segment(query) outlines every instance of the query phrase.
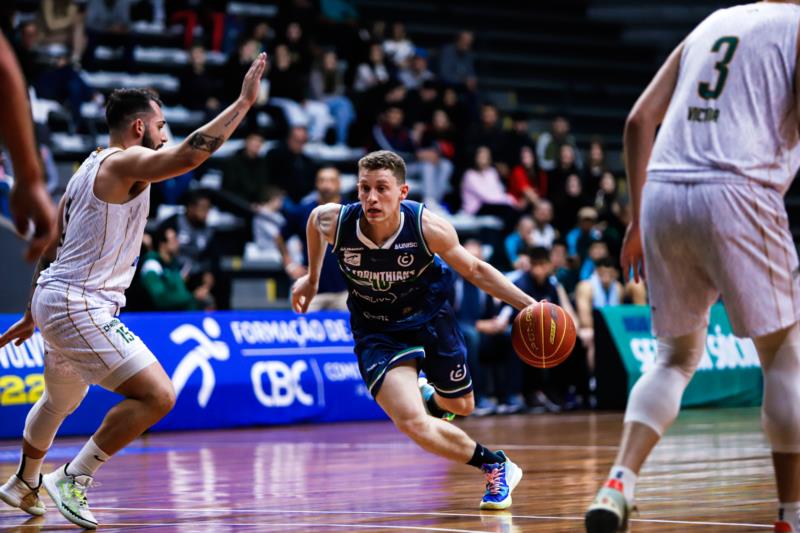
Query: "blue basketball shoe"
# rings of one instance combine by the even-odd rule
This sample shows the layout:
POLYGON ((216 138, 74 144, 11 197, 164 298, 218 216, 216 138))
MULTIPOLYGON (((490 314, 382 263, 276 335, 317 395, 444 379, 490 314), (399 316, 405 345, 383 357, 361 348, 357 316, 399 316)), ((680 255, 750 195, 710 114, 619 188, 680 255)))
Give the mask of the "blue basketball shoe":
POLYGON ((521 468, 509 460, 503 451, 497 451, 496 454, 505 460, 501 463, 489 464, 482 465, 482 469, 486 478, 486 491, 480 504, 480 509, 485 510, 501 510, 506 509, 511 506, 512 502, 511 493, 520 481, 523 475, 521 468))

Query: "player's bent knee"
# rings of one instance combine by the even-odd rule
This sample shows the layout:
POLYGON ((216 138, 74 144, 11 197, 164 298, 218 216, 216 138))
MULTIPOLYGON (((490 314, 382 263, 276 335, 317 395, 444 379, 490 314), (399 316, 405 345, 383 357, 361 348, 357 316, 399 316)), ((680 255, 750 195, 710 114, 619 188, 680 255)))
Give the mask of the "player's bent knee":
POLYGON ((169 383, 156 388, 148 393, 143 399, 149 411, 160 419, 171 411, 175 404, 176 400, 174 389, 169 383))
POLYGON ((469 416, 473 411, 475 406, 474 399, 474 395, 471 393, 468 395, 456 398, 446 398, 440 397, 440 400, 437 400, 442 408, 450 412, 460 416, 469 416))

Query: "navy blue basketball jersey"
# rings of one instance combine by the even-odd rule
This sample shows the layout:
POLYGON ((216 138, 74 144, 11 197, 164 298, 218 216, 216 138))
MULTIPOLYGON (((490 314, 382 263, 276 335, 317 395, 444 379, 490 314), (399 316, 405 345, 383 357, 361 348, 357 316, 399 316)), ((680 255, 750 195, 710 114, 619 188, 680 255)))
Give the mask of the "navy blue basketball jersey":
POLYGON ((401 202, 400 226, 397 232, 380 247, 363 234, 358 223, 363 212, 360 202, 342 206, 339 216, 333 251, 348 286, 348 307, 351 313, 351 324, 354 329, 367 328, 371 330, 390 331, 417 327, 431 320, 446 300, 454 281, 454 273, 442 260, 428 249, 422 234, 421 224, 423 207, 420 203, 406 200, 401 202))

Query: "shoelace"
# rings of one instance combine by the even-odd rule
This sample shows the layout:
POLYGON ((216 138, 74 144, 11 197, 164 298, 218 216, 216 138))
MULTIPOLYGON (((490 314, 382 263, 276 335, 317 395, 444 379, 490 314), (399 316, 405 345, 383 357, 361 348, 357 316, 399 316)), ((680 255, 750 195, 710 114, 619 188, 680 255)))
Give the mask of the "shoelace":
POLYGON ((503 481, 504 465, 500 465, 500 466, 493 468, 485 473, 486 483, 486 491, 494 495, 498 494, 501 489, 501 485, 503 481))
POLYGON ((78 501, 79 506, 83 508, 88 508, 88 503, 85 493, 93 484, 89 477, 85 483, 80 482, 75 478, 73 478, 70 490, 71 495, 78 501))

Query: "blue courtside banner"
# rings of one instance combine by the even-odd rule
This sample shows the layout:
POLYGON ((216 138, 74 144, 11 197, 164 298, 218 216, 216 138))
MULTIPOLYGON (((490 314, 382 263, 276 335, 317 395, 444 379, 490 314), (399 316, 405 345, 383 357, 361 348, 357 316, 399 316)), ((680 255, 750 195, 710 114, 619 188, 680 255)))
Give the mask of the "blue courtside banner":
MULTIPOLYGON (((130 313, 120 317, 127 327, 148 345, 171 377, 178 396, 176 407, 154 430, 206 429, 256 425, 384 419, 385 416, 369 394, 359 374, 347 312, 322 312, 300 316, 287 311, 257 312, 175 313, 130 313)), ((39 332, 19 347, 8 345, 0 350, 0 438, 19 438, 29 407, 42 395, 44 360, 42 339, 39 332)), ((106 411, 121 398, 94 385, 78 410, 65 421, 59 435, 90 434, 96 429, 106 411)), ((4 330, 19 317, 0 314, 0 331, 4 330)))

